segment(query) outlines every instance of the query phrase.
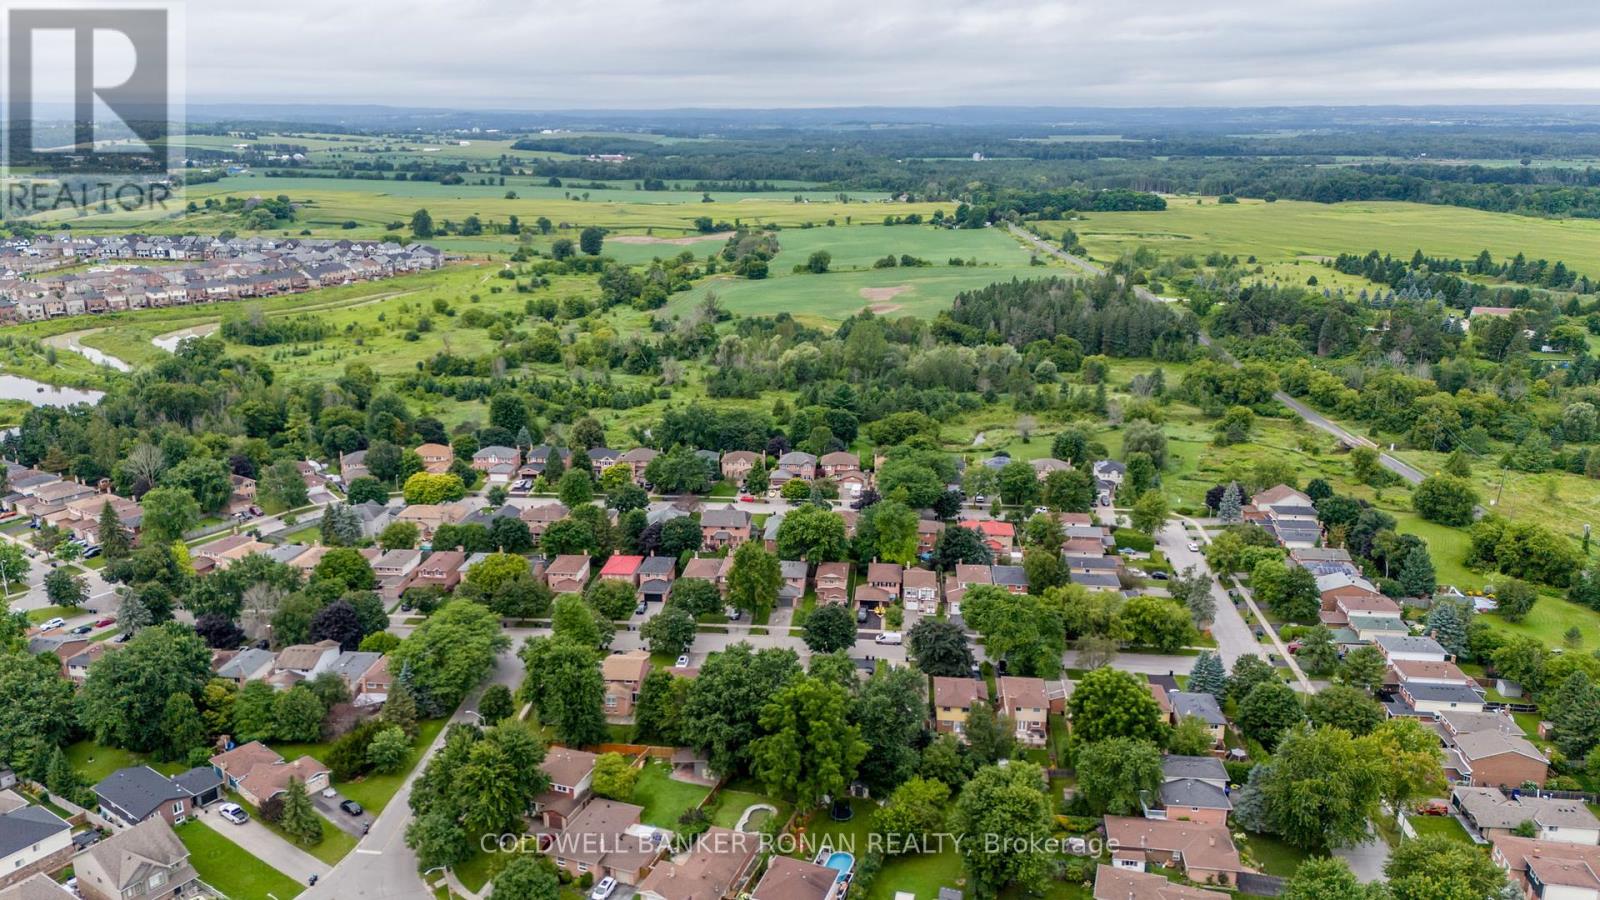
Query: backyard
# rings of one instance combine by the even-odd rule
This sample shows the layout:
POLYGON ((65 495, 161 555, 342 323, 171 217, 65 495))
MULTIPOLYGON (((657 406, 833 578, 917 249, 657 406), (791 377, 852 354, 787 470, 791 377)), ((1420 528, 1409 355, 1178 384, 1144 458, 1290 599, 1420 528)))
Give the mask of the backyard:
POLYGON ((671 778, 671 765, 659 762, 650 762, 642 769, 630 801, 642 807, 641 821, 652 826, 668 829, 676 829, 680 817, 684 812, 698 805, 710 792, 710 787, 675 780, 671 778))

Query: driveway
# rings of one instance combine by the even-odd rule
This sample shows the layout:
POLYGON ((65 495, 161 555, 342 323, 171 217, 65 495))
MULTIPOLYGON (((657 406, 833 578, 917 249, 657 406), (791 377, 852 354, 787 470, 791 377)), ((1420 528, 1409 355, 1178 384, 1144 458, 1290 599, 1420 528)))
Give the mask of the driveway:
POLYGON ((330 871, 330 866, 282 838, 253 818, 241 825, 237 825, 224 819, 215 812, 221 804, 215 804, 199 812, 199 818, 214 830, 235 843, 248 853, 297 882, 305 884, 311 875, 324 876, 330 871))
POLYGON ((1201 527, 1187 520, 1170 521, 1157 535, 1157 543, 1178 574, 1191 567, 1211 578, 1211 594, 1215 608, 1212 634, 1217 643, 1220 656, 1230 670, 1239 657, 1250 655, 1262 656, 1259 645, 1246 621, 1209 569, 1202 552, 1188 549, 1191 542, 1201 545, 1210 541, 1201 527))
POLYGON ((1380 836, 1370 836, 1365 842, 1350 847, 1335 849, 1333 855, 1346 861, 1360 882, 1364 884, 1381 881, 1384 877, 1383 869, 1388 860, 1390 849, 1388 845, 1380 836))
POLYGON ((320 791, 312 796, 314 807, 327 819, 338 828, 358 838, 364 835, 364 828, 370 824, 374 817, 369 813, 364 811, 361 816, 352 816, 340 809, 339 804, 346 798, 342 795, 338 794, 331 798, 324 797, 320 791))

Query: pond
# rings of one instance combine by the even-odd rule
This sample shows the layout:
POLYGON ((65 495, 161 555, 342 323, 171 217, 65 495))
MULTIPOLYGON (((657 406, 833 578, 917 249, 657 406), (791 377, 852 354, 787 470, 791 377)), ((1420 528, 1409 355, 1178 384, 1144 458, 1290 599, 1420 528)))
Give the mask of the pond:
POLYGON ((8 374, 0 374, 0 399, 23 401, 35 406, 65 407, 80 403, 95 404, 104 396, 104 391, 49 385, 29 378, 8 374))

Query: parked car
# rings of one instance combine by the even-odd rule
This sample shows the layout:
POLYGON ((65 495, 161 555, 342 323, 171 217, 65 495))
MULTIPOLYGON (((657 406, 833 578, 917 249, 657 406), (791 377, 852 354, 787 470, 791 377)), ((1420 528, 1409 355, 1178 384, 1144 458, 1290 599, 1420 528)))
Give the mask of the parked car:
POLYGON ((132 633, 128 632, 123 632, 117 636, 114 640, 115 643, 126 643, 133 637, 132 633))
POLYGON ((864 607, 858 607, 856 618, 857 623, 866 623, 868 620, 868 610, 864 607))
POLYGON ((1296 654, 1303 647, 1303 641, 1296 640, 1291 642, 1286 646, 1290 654, 1296 654))
POLYGON ((640 600, 635 607, 635 614, 642 615, 647 611, 648 607, 647 601, 643 600, 640 600))
POLYGON ((220 806, 218 810, 219 815, 226 820, 237 825, 242 825, 249 820, 249 815, 243 808, 236 804, 232 803, 225 803, 220 806))
POLYGON ((349 799, 345 799, 339 804, 339 808, 348 815, 355 816, 361 816, 364 812, 364 808, 356 801, 349 799))
POLYGON ((901 645, 903 642, 903 636, 901 632, 891 631, 886 631, 877 635, 875 639, 875 644, 886 645, 901 645))
POLYGON ((590 900, 608 900, 615 891, 617 886, 616 880, 612 876, 607 876, 595 885, 589 896, 590 900))
POLYGON ((72 628, 69 633, 75 635, 83 635, 88 633, 93 630, 94 626, 86 623, 72 628))
POLYGON ((1198 543, 1192 541, 1188 543, 1188 550, 1192 552, 1200 552, 1200 547, 1198 543))
POLYGON ((687 668, 689 665, 690 657, 686 654, 682 654, 677 659, 675 663, 675 668, 687 668))
POLYGON ((739 497, 739 501, 748 503, 755 502, 756 498, 752 495, 748 494, 744 494, 739 497))
POLYGON ((332 787, 327 787, 321 793, 325 799, 335 799, 338 795, 337 790, 332 787))
POLYGON ((1167 580, 1170 574, 1162 570, 1157 570, 1150 574, 1150 578, 1157 580, 1167 580))
POLYGON ((116 623, 117 620, 115 616, 107 616, 94 621, 94 627, 100 628, 107 627, 116 623))
POLYGON ((65 625, 65 620, 60 617, 55 617, 42 622, 39 627, 43 631, 47 631, 59 628, 65 625))
POLYGON ((90 546, 83 551, 82 556, 85 559, 95 558, 101 554, 102 550, 101 546, 90 546))

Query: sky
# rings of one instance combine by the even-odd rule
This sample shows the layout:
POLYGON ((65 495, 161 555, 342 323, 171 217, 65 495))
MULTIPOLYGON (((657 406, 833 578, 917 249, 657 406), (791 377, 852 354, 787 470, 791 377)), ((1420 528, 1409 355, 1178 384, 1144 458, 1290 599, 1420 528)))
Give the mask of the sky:
POLYGON ((1478 0, 1120 0, 797 0, 742 3, 735 0, 429 0, 196 0, 186 5, 187 87, 190 102, 350 103, 508 109, 1010 105, 1127 106, 1600 103, 1600 4, 1592 0, 1537 0, 1524 6, 1478 0))

